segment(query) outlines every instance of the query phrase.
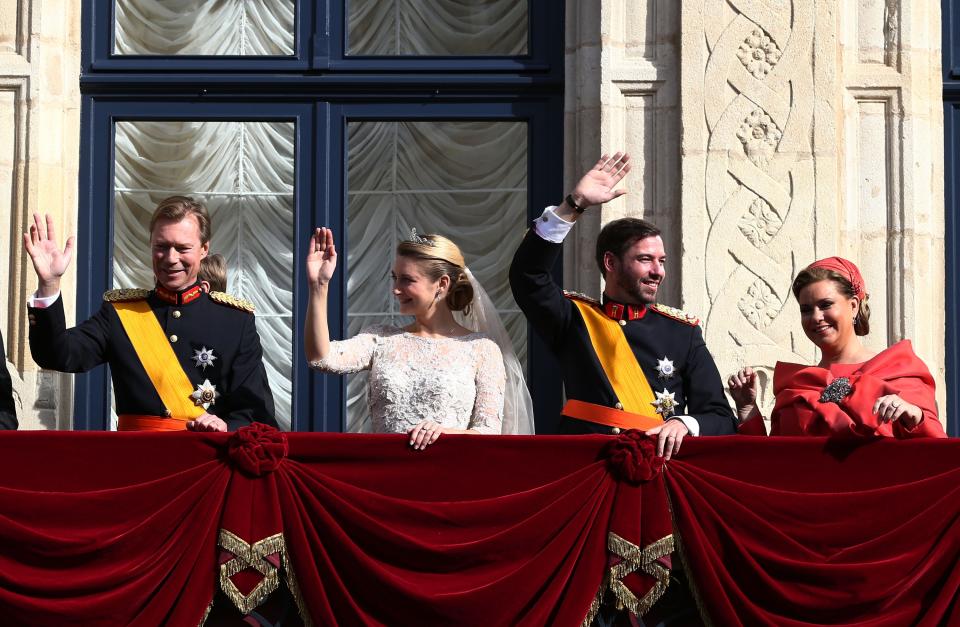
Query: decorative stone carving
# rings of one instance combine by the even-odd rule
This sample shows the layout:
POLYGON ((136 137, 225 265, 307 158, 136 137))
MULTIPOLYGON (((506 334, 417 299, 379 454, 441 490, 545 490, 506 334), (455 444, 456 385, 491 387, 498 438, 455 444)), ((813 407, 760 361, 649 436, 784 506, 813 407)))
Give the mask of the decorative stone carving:
POLYGON ((763 79, 773 68, 781 58, 781 52, 774 41, 766 33, 758 29, 753 31, 740 45, 737 56, 749 72, 757 79, 763 79))

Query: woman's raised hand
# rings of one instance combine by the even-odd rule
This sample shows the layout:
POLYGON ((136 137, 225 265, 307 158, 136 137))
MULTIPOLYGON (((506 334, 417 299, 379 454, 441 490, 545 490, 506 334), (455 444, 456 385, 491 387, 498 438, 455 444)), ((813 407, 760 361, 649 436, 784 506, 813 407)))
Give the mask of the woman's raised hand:
POLYGON ((322 227, 316 229, 311 238, 306 259, 306 264, 308 281, 311 285, 326 286, 332 278, 336 268, 337 260, 337 254, 334 243, 333 233, 331 229, 322 227))
POLYGON ((38 214, 34 214, 34 224, 30 226, 29 232, 23 234, 24 247, 31 259, 39 281, 38 295, 43 296, 51 296, 59 290, 60 279, 68 267, 72 257, 75 241, 73 236, 68 237, 64 249, 61 251, 57 242, 53 220, 49 213, 45 217, 45 225, 38 214))
POLYGON ((737 407, 738 418, 742 421, 747 419, 757 410, 756 403, 758 392, 758 383, 756 373, 749 367, 745 367, 729 378, 728 383, 729 391, 737 407))

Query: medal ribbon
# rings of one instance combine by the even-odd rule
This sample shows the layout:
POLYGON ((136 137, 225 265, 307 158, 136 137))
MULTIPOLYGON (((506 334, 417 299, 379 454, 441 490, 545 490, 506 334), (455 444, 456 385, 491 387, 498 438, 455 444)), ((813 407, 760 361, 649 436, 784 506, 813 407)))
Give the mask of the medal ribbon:
POLYGON ((619 323, 604 315, 597 307, 583 301, 571 299, 578 308, 585 323, 592 345, 606 376, 625 411, 641 415, 662 422, 662 417, 655 413, 653 409, 656 399, 648 381, 639 364, 619 323))
POLYGON ((127 302, 116 302, 112 303, 145 371, 153 384, 163 404, 171 413, 171 418, 185 421, 194 419, 206 412, 203 408, 194 404, 190 397, 194 387, 184 371, 165 334, 147 301, 139 300, 127 302))

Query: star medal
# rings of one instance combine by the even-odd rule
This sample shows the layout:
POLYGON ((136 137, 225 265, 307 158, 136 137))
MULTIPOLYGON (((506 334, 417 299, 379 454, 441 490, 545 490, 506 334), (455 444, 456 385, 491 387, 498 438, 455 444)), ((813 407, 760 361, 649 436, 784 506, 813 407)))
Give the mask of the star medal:
POLYGON ((215 403, 215 399, 220 395, 216 390, 216 386, 210 383, 209 379, 205 379, 202 384, 197 384, 197 388, 190 396, 196 406, 201 406, 206 410, 211 405, 215 403))
POLYGON ((673 362, 665 356, 663 359, 658 360, 657 370, 659 379, 671 379, 675 373, 675 367, 673 362))
POLYGON ((214 354, 213 349, 208 349, 204 346, 199 350, 195 350, 193 358, 195 361, 195 366, 204 370, 209 366, 212 366, 214 361, 218 358, 214 354))
POLYGON ((663 392, 656 392, 656 401, 651 402, 656 412, 661 415, 664 421, 672 415, 677 404, 674 393, 668 391, 664 388, 663 392))

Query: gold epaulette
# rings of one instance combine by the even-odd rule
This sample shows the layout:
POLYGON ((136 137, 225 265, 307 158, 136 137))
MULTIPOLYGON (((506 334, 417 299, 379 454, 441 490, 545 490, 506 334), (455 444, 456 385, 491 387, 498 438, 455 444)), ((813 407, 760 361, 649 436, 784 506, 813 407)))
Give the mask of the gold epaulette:
POLYGON ((253 303, 249 301, 223 292, 215 291, 211 291, 209 294, 209 298, 214 302, 232 307, 250 313, 254 313, 255 307, 253 303))
POLYGON ((138 288, 126 288, 124 289, 115 289, 104 292, 103 296, 103 300, 107 302, 125 302, 145 299, 150 295, 150 290, 138 288))
POLYGON ((653 310, 667 317, 692 326, 696 326, 699 324, 699 320, 695 315, 687 313, 679 309, 657 303, 650 308, 653 310))
POLYGON ((564 290, 563 293, 564 297, 569 299, 582 301, 599 307, 602 304, 598 300, 581 293, 564 290))

